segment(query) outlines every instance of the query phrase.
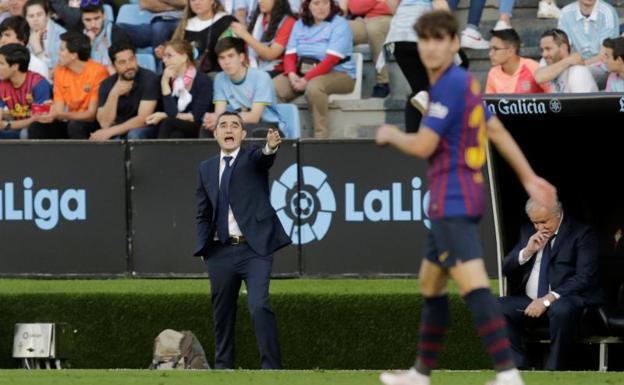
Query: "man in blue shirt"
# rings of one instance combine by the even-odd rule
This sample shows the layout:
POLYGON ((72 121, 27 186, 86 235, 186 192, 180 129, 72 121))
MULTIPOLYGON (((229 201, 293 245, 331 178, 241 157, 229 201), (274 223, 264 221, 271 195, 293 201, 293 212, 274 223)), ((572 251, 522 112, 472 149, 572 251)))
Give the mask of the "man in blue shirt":
POLYGON ((276 108, 277 101, 274 88, 270 76, 267 72, 253 68, 249 68, 245 65, 246 59, 243 40, 237 38, 227 37, 221 39, 215 47, 215 51, 218 56, 219 63, 223 71, 216 76, 214 83, 214 94, 213 99, 215 106, 215 111, 206 115, 204 119, 204 125, 207 129, 212 130, 218 116, 227 110, 239 112, 245 124, 245 128, 251 137, 265 137, 268 128, 278 128, 282 137, 286 131, 285 122, 280 116, 276 108))
POLYGON ((524 385, 513 359, 504 319, 499 306, 490 292, 490 283, 485 269, 479 238, 478 224, 485 207, 484 180, 482 169, 486 161, 486 145, 489 137, 516 173, 527 192, 538 201, 549 205, 557 199, 555 189, 548 182, 536 175, 516 143, 498 119, 490 115, 481 98, 479 82, 469 73, 452 62, 460 47, 457 21, 448 11, 432 11, 422 15, 414 27, 419 38, 418 50, 430 80, 430 102, 419 131, 413 134, 404 134, 397 127, 386 125, 379 128, 376 139, 378 144, 390 144, 407 154, 426 159, 429 163, 428 176, 431 193, 429 215, 432 220, 425 257, 421 265, 420 275, 421 293, 426 299, 422 310, 418 357, 413 368, 406 372, 381 374, 381 381, 386 385, 430 385, 430 372, 436 365, 449 322, 447 284, 450 277, 454 279, 472 314, 483 344, 492 358, 497 375, 493 385, 524 385))
POLYGON ((576 2, 569 4, 563 8, 559 19, 558 28, 564 31, 568 35, 571 45, 572 51, 580 53, 595 79, 599 88, 603 90, 608 74, 601 53, 601 45, 605 38, 616 38, 619 34, 619 18, 616 10, 609 4, 601 0, 577 0, 576 2))

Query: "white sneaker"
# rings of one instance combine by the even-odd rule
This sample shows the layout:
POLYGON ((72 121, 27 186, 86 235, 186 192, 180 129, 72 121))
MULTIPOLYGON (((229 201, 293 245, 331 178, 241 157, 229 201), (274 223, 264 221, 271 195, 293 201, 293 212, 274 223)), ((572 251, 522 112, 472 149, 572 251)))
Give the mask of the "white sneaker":
POLYGON ((520 375, 520 372, 516 369, 511 369, 504 372, 498 373, 496 378, 493 382, 489 382, 485 385, 525 385, 520 375))
POLYGON ((414 95, 410 100, 411 105, 417 109, 420 113, 424 115, 426 112, 428 107, 429 101, 429 97, 428 92, 423 90, 414 95))
POLYGON ((538 6, 537 18, 542 19, 559 19, 561 11, 554 1, 550 2, 550 3, 544 0, 540 0, 538 6))
POLYGON ((430 385, 430 379, 429 377, 419 373, 413 368, 407 371, 385 372, 381 373, 380 378, 381 382, 386 385, 430 385))
POLYGON ((489 49, 490 45, 488 41, 483 38, 480 32, 473 28, 466 28, 462 31, 461 36, 460 44, 462 48, 479 49, 489 49))
POLYGON ((512 27, 510 24, 503 20, 498 20, 493 29, 495 31, 503 30, 508 29, 512 29, 512 27))

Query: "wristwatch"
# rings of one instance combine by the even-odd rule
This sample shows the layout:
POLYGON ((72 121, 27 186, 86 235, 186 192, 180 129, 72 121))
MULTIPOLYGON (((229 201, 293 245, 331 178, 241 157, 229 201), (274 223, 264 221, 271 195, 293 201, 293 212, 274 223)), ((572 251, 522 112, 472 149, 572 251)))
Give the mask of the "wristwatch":
POLYGON ((543 304, 547 309, 551 304, 551 301, 547 300, 549 299, 544 299, 543 304))

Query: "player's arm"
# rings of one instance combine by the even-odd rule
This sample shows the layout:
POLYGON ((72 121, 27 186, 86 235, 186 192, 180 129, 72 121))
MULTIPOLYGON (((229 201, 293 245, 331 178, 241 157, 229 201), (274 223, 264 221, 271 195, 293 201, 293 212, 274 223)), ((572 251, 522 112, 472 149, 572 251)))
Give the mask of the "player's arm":
POLYGON ((437 133, 427 127, 422 126, 417 133, 404 133, 397 127, 393 125, 383 125, 377 130, 376 140, 377 144, 382 145, 389 144, 395 147, 404 153, 410 155, 425 159, 430 157, 437 147, 440 139, 437 133))
POLYGON ((499 152, 515 172, 530 197, 541 203, 547 207, 554 207, 557 200, 556 189, 547 181, 536 174, 516 142, 498 118, 493 115, 487 122, 487 135, 489 139, 496 147, 499 152))

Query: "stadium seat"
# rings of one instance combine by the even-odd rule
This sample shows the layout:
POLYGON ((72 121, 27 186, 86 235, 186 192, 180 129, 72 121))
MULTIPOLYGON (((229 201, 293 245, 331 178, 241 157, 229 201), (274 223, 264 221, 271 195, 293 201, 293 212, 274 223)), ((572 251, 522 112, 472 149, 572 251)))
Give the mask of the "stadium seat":
POLYGON ((112 6, 108 4, 104 4, 103 9, 104 7, 104 12, 107 20, 109 20, 113 22, 115 22, 114 14, 112 6))
POLYGON ((138 65, 143 68, 148 69, 155 72, 156 70, 156 64, 155 59, 153 55, 149 53, 139 53, 139 52, 136 54, 138 65))
POLYGON ((287 103, 282 104, 276 104, 277 110, 281 118, 285 121, 286 125, 286 132, 284 133, 288 139, 296 138, 300 138, 301 134, 299 112, 297 107, 295 104, 287 103))
POLYGON ((120 7, 117 18, 116 23, 119 24, 121 23, 134 25, 147 24, 151 21, 153 14, 152 12, 147 11, 140 9, 139 4, 125 4, 120 7))
POLYGON ((331 94, 329 97, 329 102, 340 100, 357 100, 361 99, 362 92, 361 91, 362 87, 363 67, 363 57, 361 53, 355 52, 351 54, 356 65, 356 80, 354 88, 352 92, 347 94, 331 94))

